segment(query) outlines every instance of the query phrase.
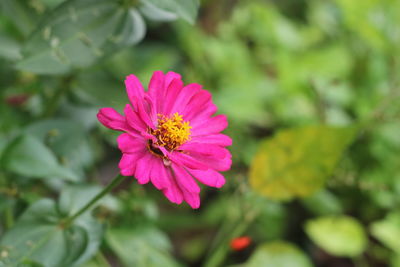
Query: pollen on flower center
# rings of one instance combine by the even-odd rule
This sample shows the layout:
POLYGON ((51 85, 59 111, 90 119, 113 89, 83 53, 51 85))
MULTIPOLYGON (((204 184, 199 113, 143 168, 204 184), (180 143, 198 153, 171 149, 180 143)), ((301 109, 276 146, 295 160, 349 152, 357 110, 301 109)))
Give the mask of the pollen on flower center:
POLYGON ((188 121, 183 121, 182 115, 177 114, 179 113, 175 113, 171 116, 166 116, 158 113, 158 127, 154 131, 152 128, 149 132, 157 138, 157 142, 156 145, 164 147, 169 151, 173 150, 190 139, 191 131, 191 127, 188 121))

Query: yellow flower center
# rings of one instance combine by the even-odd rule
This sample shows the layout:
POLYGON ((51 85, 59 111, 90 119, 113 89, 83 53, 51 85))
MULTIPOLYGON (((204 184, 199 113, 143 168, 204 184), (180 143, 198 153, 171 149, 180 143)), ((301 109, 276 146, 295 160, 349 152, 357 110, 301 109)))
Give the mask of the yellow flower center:
POLYGON ((191 132, 191 128, 188 121, 183 121, 182 115, 177 114, 179 113, 175 113, 171 116, 166 116, 158 113, 158 126, 156 130, 151 129, 149 132, 157 138, 157 142, 156 145, 164 147, 168 150, 171 151, 178 147, 190 139, 191 132))

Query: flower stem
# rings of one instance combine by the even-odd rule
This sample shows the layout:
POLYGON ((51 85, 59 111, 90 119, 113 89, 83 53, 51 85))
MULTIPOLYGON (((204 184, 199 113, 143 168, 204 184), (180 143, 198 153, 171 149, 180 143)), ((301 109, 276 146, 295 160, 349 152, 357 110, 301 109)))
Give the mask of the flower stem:
POLYGON ((7 229, 9 229, 13 226, 14 222, 14 218, 13 211, 11 205, 8 205, 5 210, 5 224, 7 229))
POLYGON ((113 179, 111 183, 100 192, 94 197, 88 203, 75 213, 64 220, 62 221, 62 225, 63 227, 67 227, 77 218, 84 213, 89 209, 99 200, 112 190, 114 188, 122 182, 122 181, 125 177, 119 174, 113 179))
POLYGON ((253 211, 254 210, 250 210, 239 223, 235 225, 233 229, 231 229, 227 235, 220 241, 220 243, 209 257, 203 266, 208 267, 214 267, 221 266, 229 252, 229 242, 232 238, 237 237, 244 233, 249 226, 253 221, 256 218, 257 212, 253 211))
POLYGON ((61 99, 65 93, 67 93, 71 86, 71 84, 74 79, 74 74, 65 77, 60 81, 60 85, 59 86, 50 99, 48 100, 43 113, 41 117, 47 118, 53 116, 59 104, 61 99))
POLYGON ((95 257, 95 261, 100 265, 98 266, 110 266, 110 265, 107 259, 102 252, 103 251, 99 251, 96 255, 95 257))

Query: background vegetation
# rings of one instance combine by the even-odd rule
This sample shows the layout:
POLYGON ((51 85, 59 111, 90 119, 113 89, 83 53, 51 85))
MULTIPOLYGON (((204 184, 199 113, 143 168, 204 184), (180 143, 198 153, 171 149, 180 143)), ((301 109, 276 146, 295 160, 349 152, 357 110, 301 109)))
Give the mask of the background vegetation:
POLYGON ((0 266, 78 266, 93 267, 116 266, 273 266, 360 266, 400 266, 400 91, 399 86, 400 62, 400 0, 263 0, 243 1, 225 0, 199 2, 191 0, 0 0, 0 266), (93 208, 65 228, 59 222, 83 206, 115 176, 120 153, 116 147, 116 134, 97 123, 96 114, 99 107, 114 107, 120 111, 127 101, 123 81, 126 75, 134 73, 146 84, 154 70, 172 70, 182 74, 186 83, 197 82, 212 92, 220 113, 228 114, 230 125, 226 132, 235 141, 231 149, 234 161, 232 170, 226 173, 227 183, 222 190, 203 188, 201 209, 192 211, 187 205, 176 206, 170 203, 153 186, 140 186, 131 177, 93 208), (232 250, 229 245, 232 239, 244 235, 252 239, 251 245, 240 252, 232 250))

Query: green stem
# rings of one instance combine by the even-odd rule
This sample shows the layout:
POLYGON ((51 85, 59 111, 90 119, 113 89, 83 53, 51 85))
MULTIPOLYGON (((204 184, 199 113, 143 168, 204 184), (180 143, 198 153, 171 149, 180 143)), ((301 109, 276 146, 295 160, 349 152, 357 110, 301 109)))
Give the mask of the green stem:
POLYGON ((13 185, 6 173, 2 172, 0 172, 0 194, 4 194, 5 195, 7 199, 5 200, 7 201, 6 205, 4 212, 4 224, 6 229, 10 229, 13 226, 14 222, 14 213, 13 209, 15 206, 15 201, 17 198, 18 191, 16 189, 13 185))
POLYGON ((58 88, 51 98, 47 101, 47 104, 43 113, 43 117, 50 117, 55 113, 61 99, 64 94, 69 90, 71 86, 71 83, 75 77, 72 73, 71 75, 67 76, 62 79, 58 88))
POLYGON ((77 218, 84 213, 94 205, 97 201, 103 197, 108 193, 114 188, 122 182, 125 177, 119 174, 112 181, 112 182, 99 193, 90 201, 84 206, 74 214, 62 221, 62 226, 67 227, 77 218))
POLYGON ((363 255, 361 255, 352 259, 354 266, 359 267, 368 267, 371 265, 369 265, 367 260, 365 259, 363 255))
POLYGON ((383 99, 381 103, 365 118, 360 121, 358 125, 359 129, 365 131, 370 131, 370 130, 375 128, 377 124, 381 123, 385 121, 383 118, 388 107, 391 104, 399 99, 400 95, 399 93, 389 93, 389 95, 383 99))
POLYGON ((107 259, 101 251, 100 251, 96 254, 95 258, 97 262, 101 266, 107 267, 110 266, 110 265, 107 259))
POLYGON ((315 97, 315 109, 319 118, 320 123, 322 124, 326 124, 327 118, 326 109, 325 104, 323 98, 320 93, 317 87, 316 86, 315 82, 311 80, 310 83, 311 90, 315 97))
POLYGON ((12 209, 11 205, 10 206, 9 204, 5 210, 5 224, 7 229, 9 229, 13 226, 14 222, 13 210, 12 209))
POLYGON ((243 234, 253 221, 256 217, 257 213, 256 211, 250 210, 245 216, 225 237, 221 239, 220 243, 210 256, 204 265, 206 267, 216 267, 221 266, 227 255, 229 251, 229 243, 232 238, 237 237, 243 234))

